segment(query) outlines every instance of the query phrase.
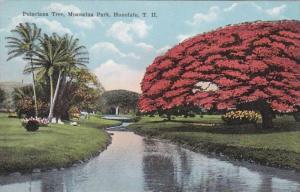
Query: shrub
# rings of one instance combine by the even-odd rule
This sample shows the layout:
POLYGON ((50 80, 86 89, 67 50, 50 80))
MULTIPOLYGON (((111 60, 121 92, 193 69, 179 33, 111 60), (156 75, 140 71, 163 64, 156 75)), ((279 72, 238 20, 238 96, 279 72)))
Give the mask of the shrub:
POLYGON ((13 112, 10 112, 8 115, 8 118, 17 118, 18 116, 17 117, 17 113, 13 112))
POLYGON ((37 121, 40 127, 41 126, 48 126, 49 122, 48 119, 44 118, 36 118, 30 117, 32 118, 26 118, 22 120, 22 124, 25 128, 26 126, 27 125, 29 121, 37 121))
POLYGON ((242 110, 244 111, 239 110, 237 111, 233 111, 227 112, 224 116, 223 114, 222 119, 226 124, 230 125, 243 124, 252 123, 256 123, 260 117, 259 113, 255 112, 256 111, 252 111, 242 110))
MULTIPOLYGON (((16 112, 19 118, 20 117, 24 116, 27 117, 31 117, 35 115, 34 101, 31 97, 25 96, 17 101, 16 108, 16 112)), ((44 117, 46 117, 48 114, 48 105, 47 103, 40 100, 37 100, 37 103, 39 116, 44 117)))
POLYGON ((25 129, 28 131, 33 132, 38 130, 39 128, 39 122, 36 120, 29 120, 25 125, 25 129))
POLYGON ((70 108, 68 112, 71 119, 79 119, 80 117, 80 110, 78 109, 79 108, 74 106, 70 108))

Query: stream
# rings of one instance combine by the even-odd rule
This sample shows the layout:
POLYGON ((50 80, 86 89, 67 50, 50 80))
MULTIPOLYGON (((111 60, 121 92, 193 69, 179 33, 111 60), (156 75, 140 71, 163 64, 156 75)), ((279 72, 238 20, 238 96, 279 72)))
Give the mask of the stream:
POLYGON ((88 162, 69 168, 62 170, 55 170, 46 172, 21 175, 17 174, 13 174, 8 176, 0 176, 0 192, 97 192, 101 191, 106 192, 160 192, 201 191, 221 191, 240 192, 244 191, 279 192, 283 191, 294 192, 300 192, 300 173, 235 161, 222 160, 218 157, 213 157, 199 153, 195 153, 176 145, 167 142, 154 139, 149 139, 125 130, 123 125, 117 127, 108 129, 108 132, 112 134, 112 144, 102 153, 88 162))

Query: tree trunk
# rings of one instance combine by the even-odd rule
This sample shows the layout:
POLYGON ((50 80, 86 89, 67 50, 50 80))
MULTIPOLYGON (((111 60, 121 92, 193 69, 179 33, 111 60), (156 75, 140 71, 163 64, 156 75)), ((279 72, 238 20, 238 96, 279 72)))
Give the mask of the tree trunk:
POLYGON ((273 127, 273 120, 272 122, 273 116, 272 111, 270 107, 270 106, 266 103, 259 105, 261 115, 262 117, 262 127, 265 129, 272 129, 273 127))
POLYGON ((31 66, 33 81, 33 90, 34 98, 35 112, 35 116, 37 119, 38 115, 38 109, 37 102, 36 91, 35 76, 33 68, 32 55, 30 58, 31 66))
POLYGON ((116 106, 115 111, 115 115, 119 115, 119 108, 120 107, 116 106))
POLYGON ((167 118, 169 122, 171 119, 171 115, 169 114, 167 114, 167 118))
POLYGON ((295 112, 293 115, 296 122, 300 122, 300 112, 295 112))
POLYGON ((67 102, 65 97, 66 97, 65 93, 66 89, 66 79, 64 75, 61 79, 61 88, 60 95, 59 93, 57 97, 56 101, 57 99, 57 104, 55 109, 53 113, 56 118, 61 119, 62 119, 62 115, 64 112, 64 108, 67 102))
POLYGON ((53 101, 53 97, 54 93, 52 92, 54 92, 53 83, 53 79, 52 75, 49 75, 50 85, 50 106, 52 106, 53 101))
POLYGON ((60 70, 56 86, 54 95, 52 100, 52 104, 50 105, 50 109, 48 117, 48 121, 51 122, 53 117, 53 113, 56 100, 58 93, 61 80, 61 73, 62 73, 60 70))

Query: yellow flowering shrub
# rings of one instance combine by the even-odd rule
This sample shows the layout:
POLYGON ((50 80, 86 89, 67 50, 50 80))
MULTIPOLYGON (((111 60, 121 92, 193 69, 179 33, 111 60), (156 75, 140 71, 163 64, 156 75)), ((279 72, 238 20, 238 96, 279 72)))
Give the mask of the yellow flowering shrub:
POLYGON ((80 110, 76 107, 71 107, 68 112, 69 112, 69 115, 71 119, 79 119, 80 117, 80 110))
POLYGON ((240 124, 255 123, 259 120, 260 116, 260 114, 254 111, 248 110, 238 110, 236 111, 232 111, 228 112, 222 116, 223 121, 227 124, 240 124))

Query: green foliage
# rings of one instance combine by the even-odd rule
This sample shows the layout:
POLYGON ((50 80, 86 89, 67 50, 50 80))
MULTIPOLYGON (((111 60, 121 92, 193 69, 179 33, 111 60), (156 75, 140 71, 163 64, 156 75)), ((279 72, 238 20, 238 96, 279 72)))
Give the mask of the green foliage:
POLYGON ((238 110, 236 111, 231 111, 226 113, 226 114, 222 116, 223 121, 227 124, 230 125, 237 125, 251 123, 257 123, 260 117, 259 113, 258 113, 254 111, 242 110, 244 111, 238 110))
POLYGON ((14 28, 16 29, 11 30, 12 36, 6 37, 7 42, 7 46, 6 47, 10 50, 8 53, 9 56, 7 60, 8 60, 12 59, 21 55, 30 56, 32 56, 32 51, 36 48, 36 44, 38 39, 39 38, 41 33, 41 29, 37 27, 37 25, 33 23, 21 23, 14 28))

